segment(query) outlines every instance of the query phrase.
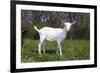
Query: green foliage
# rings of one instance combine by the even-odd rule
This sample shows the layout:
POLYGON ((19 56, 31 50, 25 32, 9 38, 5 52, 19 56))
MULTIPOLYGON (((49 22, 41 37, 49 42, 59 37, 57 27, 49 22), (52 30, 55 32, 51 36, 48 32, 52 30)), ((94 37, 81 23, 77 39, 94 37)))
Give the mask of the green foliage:
POLYGON ((60 19, 56 17, 52 17, 48 20, 47 24, 48 22, 49 27, 58 28, 62 27, 61 26, 61 20, 58 20, 60 19))
POLYGON ((57 28, 63 28, 64 26, 64 25, 61 21, 61 20, 65 22, 70 21, 71 23, 74 19, 76 22, 76 24, 71 27, 71 29, 67 34, 67 39, 71 39, 76 40, 74 39, 81 40, 79 39, 83 40, 86 39, 84 40, 89 40, 90 38, 90 14, 88 13, 78 13, 68 12, 64 12, 48 11, 36 11, 26 10, 22 10, 21 15, 21 26, 22 34, 21 32, 22 36, 22 39, 26 38, 31 39, 39 39, 39 35, 37 31, 35 30, 34 29, 34 25, 37 26, 38 29, 42 29, 40 28, 48 26, 50 27, 57 28))
POLYGON ((68 35, 66 35, 74 39, 81 39, 85 40, 83 39, 88 40, 90 39, 90 19, 89 14, 80 14, 80 18, 81 18, 79 22, 80 22, 78 26, 77 23, 72 27, 71 28, 70 32, 68 32, 68 35))
POLYGON ((33 37, 33 33, 32 35, 33 31, 32 24, 27 20, 26 19, 22 19, 21 24, 21 28, 22 40, 24 38, 28 38, 32 39, 33 37))
POLYGON ((53 61, 67 61, 71 60, 69 61, 74 60, 85 60, 90 59, 90 41, 86 40, 65 40, 62 42, 62 46, 63 50, 62 48, 63 55, 62 58, 60 55, 56 54, 56 42, 47 42, 45 48, 46 46, 46 52, 44 55, 43 52, 40 58, 40 55, 38 53, 38 40, 36 40, 24 39, 24 44, 22 49, 21 50, 21 62, 25 63, 34 62, 38 62, 53 61))

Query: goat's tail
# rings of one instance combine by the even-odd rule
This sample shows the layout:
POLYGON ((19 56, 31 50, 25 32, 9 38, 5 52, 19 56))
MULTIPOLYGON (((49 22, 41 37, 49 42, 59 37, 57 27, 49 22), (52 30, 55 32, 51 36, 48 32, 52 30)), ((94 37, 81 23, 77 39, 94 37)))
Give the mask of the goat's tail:
POLYGON ((35 26, 34 25, 34 29, 39 32, 39 29, 35 26))

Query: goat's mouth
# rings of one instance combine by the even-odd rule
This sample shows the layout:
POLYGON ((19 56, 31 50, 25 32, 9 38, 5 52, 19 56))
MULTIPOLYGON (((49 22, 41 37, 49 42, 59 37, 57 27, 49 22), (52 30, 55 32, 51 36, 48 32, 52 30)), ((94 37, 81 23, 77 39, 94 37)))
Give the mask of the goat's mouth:
POLYGON ((66 32, 69 32, 71 30, 67 29, 66 28, 66 32))

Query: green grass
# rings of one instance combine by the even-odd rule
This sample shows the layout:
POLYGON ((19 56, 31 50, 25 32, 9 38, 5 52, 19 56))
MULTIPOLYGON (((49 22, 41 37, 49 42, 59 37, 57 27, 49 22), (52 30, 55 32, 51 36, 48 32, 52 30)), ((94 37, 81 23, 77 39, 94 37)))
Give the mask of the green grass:
POLYGON ((45 46, 46 48, 46 52, 44 55, 43 52, 41 56, 38 55, 38 45, 37 47, 38 43, 38 40, 36 40, 24 39, 24 44, 21 50, 21 62, 25 63, 34 62, 40 62, 55 61, 62 61, 77 60, 86 60, 90 58, 90 44, 89 40, 64 40, 62 43, 62 48, 63 56, 61 56, 57 54, 56 53, 56 42, 47 42, 45 46))

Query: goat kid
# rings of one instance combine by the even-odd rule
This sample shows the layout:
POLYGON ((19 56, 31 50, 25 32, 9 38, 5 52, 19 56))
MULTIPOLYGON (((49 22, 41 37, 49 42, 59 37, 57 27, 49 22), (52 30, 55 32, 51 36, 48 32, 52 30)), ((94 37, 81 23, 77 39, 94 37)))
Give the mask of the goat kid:
POLYGON ((56 41, 57 43, 57 48, 56 53, 58 53, 59 52, 62 57, 62 49, 61 45, 62 39, 63 41, 66 37, 67 32, 71 29, 70 28, 74 23, 75 25, 75 21, 71 23, 67 22, 64 23, 65 27, 63 29, 59 28, 45 27, 41 28, 40 30, 35 26, 34 25, 34 29, 38 32, 40 37, 38 47, 38 52, 41 56, 41 49, 43 49, 44 54, 45 52, 45 47, 44 49, 45 41, 45 40, 52 41, 56 41))

